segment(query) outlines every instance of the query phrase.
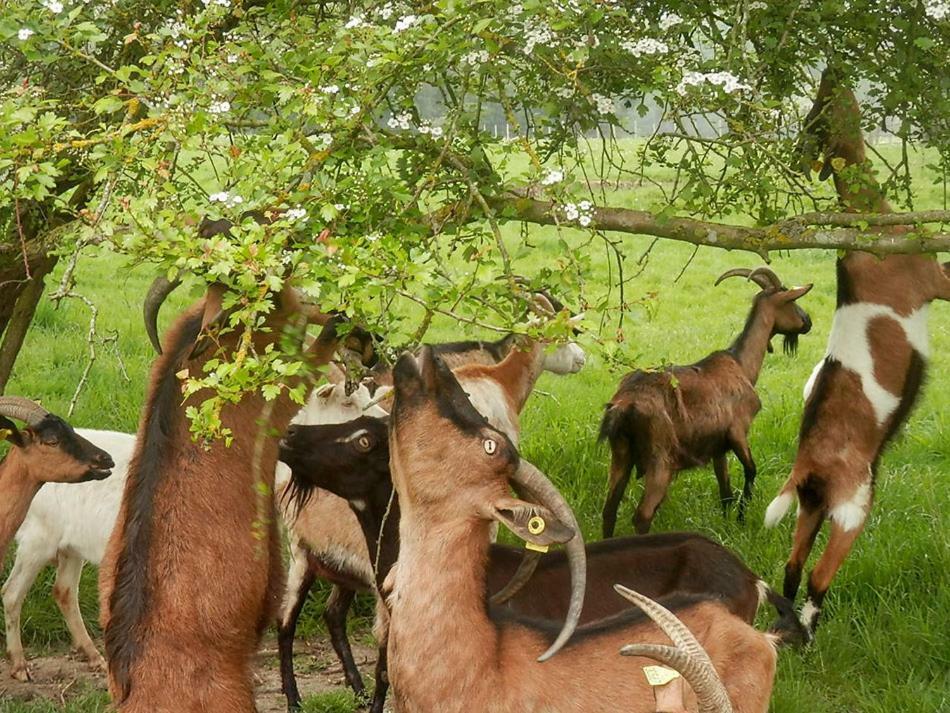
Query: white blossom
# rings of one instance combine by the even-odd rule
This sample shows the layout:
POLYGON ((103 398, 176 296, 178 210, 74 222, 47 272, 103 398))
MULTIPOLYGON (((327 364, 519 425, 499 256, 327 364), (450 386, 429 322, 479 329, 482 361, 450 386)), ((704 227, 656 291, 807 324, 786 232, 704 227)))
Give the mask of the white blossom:
POLYGON ((749 4, 748 8, 750 12, 751 11, 768 10, 768 4, 760 1, 756 1, 749 4))
POLYGON ((409 14, 403 17, 398 20, 394 28, 394 32, 399 33, 411 27, 418 22, 418 16, 409 14))
POLYGON ((480 50, 476 51, 472 51, 465 56, 463 61, 469 65, 474 66, 487 63, 489 58, 489 53, 485 50, 480 50))
POLYGON ((352 29, 364 26, 365 22, 363 15, 358 13, 351 16, 344 26, 345 29, 352 29))
POLYGON ((564 180, 564 173, 560 170, 554 169, 548 171, 545 176, 541 180, 541 184, 547 186, 554 185, 564 180))
POLYGON ((615 110, 614 102, 611 98, 597 93, 591 93, 591 99, 595 104, 599 113, 604 114, 612 114, 615 110))
POLYGON ((927 16, 934 20, 939 21, 946 20, 950 15, 950 2, 947 0, 924 0, 924 11, 927 16))
POLYGON ((579 217, 578 222, 582 227, 588 227, 592 220, 592 216, 585 214, 579 217))
POLYGON ((674 13, 664 13, 659 20, 659 25, 660 29, 665 31, 683 22, 682 18, 674 13))
POLYGON ((343 211, 347 208, 347 204, 338 203, 334 204, 334 208, 338 211, 342 212, 343 211))
POLYGON ((535 20, 526 22, 524 30, 524 38, 525 44, 523 50, 524 55, 530 55, 538 44, 543 46, 552 44, 555 38, 554 33, 547 24, 535 20))
POLYGON ((221 114, 226 113, 231 110, 231 106, 229 102, 225 100, 218 100, 212 102, 209 107, 208 111, 213 114, 221 114))
POLYGON ((323 148, 327 148, 332 144, 333 138, 330 133, 320 133, 316 138, 317 143, 323 148))
POLYGON ((64 8, 63 3, 58 0, 44 0, 41 4, 53 14, 58 14, 62 12, 64 8))
POLYGON ((210 202, 219 202, 229 207, 233 207, 242 203, 244 198, 236 194, 233 195, 226 191, 222 191, 217 193, 211 194, 208 198, 210 202))
POLYGON ((395 129, 401 129, 408 130, 411 125, 411 114, 407 111, 402 113, 391 116, 387 123, 390 128, 395 129))
POLYGON ((628 40, 623 42, 621 46, 623 49, 636 57, 640 57, 644 55, 652 55, 665 53, 669 51, 668 45, 662 41, 650 38, 643 38, 636 41, 628 40))
POLYGON ((559 87, 553 91, 558 97, 565 98, 570 98, 574 96, 575 92, 574 87, 567 85, 565 86, 559 87))
POLYGON ((720 72, 706 73, 687 71, 683 76, 676 88, 676 92, 684 96, 690 86, 699 86, 705 84, 709 84, 720 87, 725 93, 733 93, 739 91, 752 89, 749 85, 740 82, 738 78, 728 72, 720 72))
POLYGON ((223 7, 230 7, 230 0, 202 0, 202 3, 207 7, 215 5, 223 7))
POLYGON ((32 29, 24 27, 18 30, 17 36, 20 41, 25 41, 29 39, 35 33, 32 29))
POLYGON ((393 4, 390 2, 388 2, 380 8, 379 13, 380 17, 385 20, 389 19, 392 15, 394 11, 393 4))
POLYGON ((291 220, 301 220, 306 219, 307 215, 307 211, 303 208, 298 205, 294 208, 289 209, 284 213, 285 217, 291 220))
POLYGON ((333 95, 337 94, 340 90, 339 86, 335 84, 331 84, 323 87, 321 89, 322 92, 329 95, 333 95))
POLYGON ((232 53, 227 55, 226 60, 227 63, 232 64, 239 62, 239 54, 232 53))

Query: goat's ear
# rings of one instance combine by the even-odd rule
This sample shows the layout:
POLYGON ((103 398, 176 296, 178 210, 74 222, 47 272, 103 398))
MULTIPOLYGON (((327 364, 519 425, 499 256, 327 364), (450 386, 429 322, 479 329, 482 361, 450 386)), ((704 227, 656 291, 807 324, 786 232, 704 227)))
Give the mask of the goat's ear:
POLYGON ((826 158, 820 170, 819 175, 819 180, 825 180, 833 174, 833 167, 832 163, 831 158, 826 158))
POLYGON ((813 288, 813 284, 808 284, 806 285, 792 288, 785 291, 782 297, 784 302, 791 302, 800 298, 809 292, 813 288))
POLYGON ((209 286, 204 303, 204 309, 201 328, 203 331, 219 322, 223 316, 223 300, 226 289, 224 285, 216 283, 209 286))
POLYGON ((17 447, 24 447, 26 442, 24 434, 20 432, 16 425, 12 421, 5 417, 0 416, 0 437, 17 447))
POLYGON ((511 497, 504 497, 494 502, 491 513, 493 518, 504 525, 527 543, 536 547, 545 548, 552 544, 563 544, 572 539, 575 533, 573 528, 562 522, 547 508, 511 497))

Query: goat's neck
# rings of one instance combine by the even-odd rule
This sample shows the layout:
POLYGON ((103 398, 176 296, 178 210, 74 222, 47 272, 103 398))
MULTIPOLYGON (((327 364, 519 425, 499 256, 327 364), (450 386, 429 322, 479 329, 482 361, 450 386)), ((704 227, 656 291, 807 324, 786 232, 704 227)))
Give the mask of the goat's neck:
POLYGON ((523 347, 515 346, 505 359, 496 366, 493 373, 495 379, 507 393, 517 413, 521 412, 543 370, 544 360, 544 346, 540 342, 532 341, 523 347))
POLYGON ((399 551, 399 530, 400 514, 398 501, 390 481, 378 486, 371 491, 362 508, 349 501, 360 525, 367 543, 371 563, 375 572, 377 588, 381 591, 383 582, 397 559, 399 551))
POLYGON ((9 454, 0 464, 0 560, 26 516, 32 501, 42 484, 25 475, 25 469, 21 463, 18 449, 12 448, 9 454))
POLYGON ((730 349, 743 370, 752 384, 756 383, 772 334, 774 323, 774 318, 764 307, 760 301, 755 301, 743 329, 730 349))
POLYGON ((436 688, 443 687, 450 701, 452 690, 470 690, 472 686, 493 687, 493 655, 498 645, 498 631, 487 615, 485 596, 485 581, 489 540, 489 522, 473 519, 434 524, 424 517, 418 517, 404 507, 400 527, 400 549, 391 612, 389 659, 390 673, 394 688, 429 691, 432 697, 440 695, 436 688), (458 679, 447 679, 440 671, 451 671, 466 679, 464 685, 458 679), (430 662, 436 664, 419 666, 419 662, 430 662))

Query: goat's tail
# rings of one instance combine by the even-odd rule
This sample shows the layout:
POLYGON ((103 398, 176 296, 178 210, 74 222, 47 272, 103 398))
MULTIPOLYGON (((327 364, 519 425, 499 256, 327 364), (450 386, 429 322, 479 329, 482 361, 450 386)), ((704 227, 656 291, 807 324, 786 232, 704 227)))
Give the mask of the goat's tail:
POLYGON ((807 643, 809 639, 808 634, 795 611, 793 602, 771 589, 765 581, 758 579, 757 583, 760 599, 760 604, 766 601, 774 607, 778 615, 778 619, 769 627, 769 632, 775 635, 779 644, 784 646, 788 645, 797 646, 807 643))
POLYGON ((620 405, 615 404, 611 402, 605 405, 605 412, 600 427, 598 438, 598 442, 609 441, 613 441, 621 437, 626 437, 626 416, 624 408, 620 405))
POLYGON ((796 489, 798 485, 807 475, 807 471, 803 471, 795 467, 790 475, 782 487, 778 495, 771 501, 766 510, 764 521, 765 527, 772 528, 782 520, 789 510, 796 497, 796 489))

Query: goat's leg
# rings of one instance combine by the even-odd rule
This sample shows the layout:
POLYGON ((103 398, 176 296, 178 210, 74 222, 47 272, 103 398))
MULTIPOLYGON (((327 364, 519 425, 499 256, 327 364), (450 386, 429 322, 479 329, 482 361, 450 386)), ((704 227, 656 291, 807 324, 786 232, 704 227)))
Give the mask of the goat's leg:
POLYGON ((373 698, 370 706, 369 713, 383 713, 385 701, 389 685, 387 665, 387 647, 385 643, 378 648, 378 657, 375 672, 375 688, 373 698))
POLYGON ((604 539, 614 536, 618 508, 629 481, 633 464, 629 443, 625 438, 611 439, 611 465, 609 474, 608 493, 602 515, 602 530, 604 539))
POLYGON ((658 508, 666 496, 672 477, 672 471, 665 464, 661 466, 652 465, 647 471, 644 477, 644 491, 638 504, 634 519, 635 530, 639 534, 645 534, 649 532, 653 519, 658 508))
POLYGON ((721 505, 723 512, 723 516, 727 514, 729 506, 734 502, 735 498, 731 485, 728 467, 727 454, 724 452, 713 457, 713 465, 718 485, 721 505))
POLYGON ((824 510, 820 507, 804 503, 800 500, 798 516, 793 539, 793 545, 789 559, 786 564, 783 587, 783 594, 789 601, 794 601, 800 584, 802 570, 812 549, 816 537, 824 520, 824 510))
POLYGON ((356 594, 353 590, 334 583, 324 613, 324 618, 330 637, 331 643, 343 667, 345 677, 347 682, 357 695, 362 698, 365 694, 365 687, 354 659, 347 635, 346 626, 346 616, 356 594))
POLYGON ((315 578, 315 573, 308 563, 306 551, 298 542, 291 542, 291 565, 288 577, 285 598, 278 624, 278 643, 282 688, 287 701, 288 712, 300 708, 301 700, 294 671, 293 648, 297 622, 315 578))
POLYGON ((106 663, 90 637, 84 623, 79 606, 78 594, 83 560, 74 554, 60 552, 58 556, 56 580, 53 589, 53 596, 65 620, 73 641, 74 648, 80 652, 93 667, 101 671, 106 671, 106 663))
POLYGON ((18 548, 14 565, 2 589, 2 595, 5 623, 7 651, 11 661, 10 675, 15 679, 25 682, 31 679, 21 640, 21 626, 20 619, 23 602, 36 578, 39 573, 52 557, 53 553, 46 554, 33 551, 28 546, 18 548))
POLYGON ((851 550, 855 541, 864 528, 864 520, 849 529, 845 529, 841 524, 831 518, 831 530, 827 545, 821 557, 809 577, 806 600, 801 612, 802 623, 811 639, 814 635, 824 598, 834 577, 851 550))
POLYGON ((738 503, 738 519, 741 523, 745 517, 745 509, 752 495, 757 469, 748 444, 747 433, 743 431, 730 433, 730 446, 743 467, 744 473, 744 479, 743 490, 738 503))

